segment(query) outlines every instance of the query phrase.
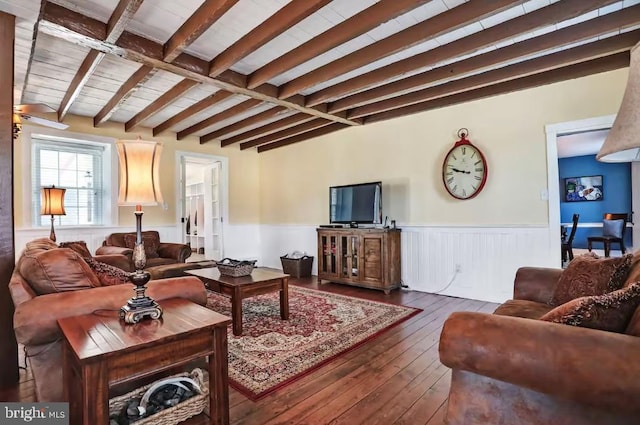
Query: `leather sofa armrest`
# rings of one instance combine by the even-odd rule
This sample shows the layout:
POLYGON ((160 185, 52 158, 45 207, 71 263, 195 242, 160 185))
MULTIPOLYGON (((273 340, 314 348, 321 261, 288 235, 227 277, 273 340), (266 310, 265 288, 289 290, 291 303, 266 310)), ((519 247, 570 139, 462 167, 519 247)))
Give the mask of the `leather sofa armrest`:
POLYGON ((597 406, 607 409, 630 411, 640 413, 640 405, 637 401, 640 397, 640 363, 634 360, 640 357, 640 338, 632 336, 535 320, 479 313, 461 312, 452 314, 446 321, 441 334, 439 349, 441 362, 454 369, 460 369, 580 403, 597 406))
POLYGON ((129 248, 124 247, 112 246, 100 246, 96 251, 96 255, 123 255, 131 259, 133 254, 133 250, 129 248))
MULTIPOLYGON (((99 310, 107 312, 117 312, 134 294, 134 286, 130 284, 119 285, 42 295, 20 304, 16 307, 14 317, 14 329, 18 342, 27 345, 37 345, 52 342, 63 337, 56 321, 61 318, 89 314, 99 310)), ((193 276, 156 280, 148 283, 146 294, 158 301, 171 298, 183 298, 204 306, 207 301, 206 290, 202 282, 193 276)))
POLYGON ((158 255, 162 258, 169 258, 174 259, 179 262, 185 262, 192 252, 190 247, 186 244, 174 243, 160 243, 157 251, 158 255))
POLYGON ((522 267, 517 270, 514 283, 514 299, 533 301, 548 304, 552 297, 563 269, 528 267, 522 267))
POLYGON ((127 256, 119 254, 110 254, 108 255, 97 255, 93 257, 96 261, 99 261, 105 263, 118 268, 125 271, 130 272, 134 271, 131 260, 127 256))

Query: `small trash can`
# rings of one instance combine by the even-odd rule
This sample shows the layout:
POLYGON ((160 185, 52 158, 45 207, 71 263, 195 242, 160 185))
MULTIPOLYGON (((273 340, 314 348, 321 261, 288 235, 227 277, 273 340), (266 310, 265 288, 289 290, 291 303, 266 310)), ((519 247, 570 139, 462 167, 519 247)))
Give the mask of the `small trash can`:
POLYGON ((283 273, 288 274, 293 277, 299 278, 302 277, 310 277, 313 263, 313 256, 309 256, 305 255, 299 258, 292 258, 285 255, 280 257, 283 269, 283 273))

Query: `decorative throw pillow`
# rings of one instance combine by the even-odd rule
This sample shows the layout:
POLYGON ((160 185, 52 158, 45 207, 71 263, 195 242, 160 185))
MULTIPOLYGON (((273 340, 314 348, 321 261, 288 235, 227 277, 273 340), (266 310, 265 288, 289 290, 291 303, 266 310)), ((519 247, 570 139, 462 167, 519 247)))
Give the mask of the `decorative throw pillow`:
POLYGON ((540 320, 614 332, 624 332, 640 301, 640 283, 634 283, 633 285, 602 295, 577 298, 555 308, 540 318, 540 320))
POLYGON ((624 224, 624 220, 620 219, 615 220, 603 220, 603 236, 607 236, 612 237, 621 238, 624 224))
POLYGON ((594 258, 591 256, 578 256, 573 259, 562 273, 550 302, 551 305, 558 306, 577 298, 587 296, 601 295, 621 288, 628 273, 632 259, 632 254, 623 257, 603 258, 594 258))
MULTIPOLYGON (((159 256, 157 252, 160 244, 158 234, 155 232, 142 232, 142 241, 144 245, 145 254, 147 258, 158 258, 159 256)), ((125 244, 127 248, 133 249, 135 248, 136 238, 136 234, 125 234, 124 237, 125 244)))
POLYGON ((79 254, 68 248, 56 248, 48 250, 31 250, 24 253, 19 264, 19 272, 38 295, 97 287, 101 286, 99 280, 79 254))
POLYGON ((111 286, 126 283, 130 283, 129 274, 123 270, 116 267, 96 260, 92 258, 85 260, 91 269, 97 276, 102 286, 111 286))
POLYGON ((87 247, 85 241, 73 241, 71 242, 62 242, 58 245, 62 248, 69 248, 78 253, 82 257, 86 260, 93 257, 87 247))

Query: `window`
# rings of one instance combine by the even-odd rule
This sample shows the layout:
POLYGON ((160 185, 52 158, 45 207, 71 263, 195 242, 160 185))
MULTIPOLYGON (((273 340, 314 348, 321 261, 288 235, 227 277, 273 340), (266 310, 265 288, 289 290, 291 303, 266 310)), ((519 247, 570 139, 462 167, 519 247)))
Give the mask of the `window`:
POLYGON ((36 226, 50 226, 51 216, 40 216, 41 199, 40 188, 54 186, 66 189, 64 202, 66 215, 54 217, 56 226, 89 226, 110 224, 111 185, 110 181, 111 171, 111 144, 61 138, 38 134, 31 134, 32 160, 31 192, 32 204, 32 223, 36 226))

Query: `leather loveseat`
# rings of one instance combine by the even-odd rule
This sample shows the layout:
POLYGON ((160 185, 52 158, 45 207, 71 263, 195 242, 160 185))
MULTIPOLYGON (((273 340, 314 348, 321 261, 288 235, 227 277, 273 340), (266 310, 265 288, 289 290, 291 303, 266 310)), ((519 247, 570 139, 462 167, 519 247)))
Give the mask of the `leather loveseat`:
MULTIPOLYGON (((185 244, 161 242, 158 231, 143 231, 142 235, 146 256, 146 262, 145 269, 172 264, 185 262, 192 252, 190 247, 185 244)), ((124 270, 131 271, 135 270, 132 259, 136 236, 136 232, 128 232, 124 233, 112 233, 103 241, 103 245, 96 250, 96 255, 118 254, 125 255, 129 260, 129 266, 124 270)))
MULTIPOLYGON (((452 369, 451 384, 445 423, 450 425, 501 424, 507 425, 580 424, 640 424, 640 340, 640 307, 634 304, 629 308, 628 323, 621 331, 615 332, 544 321, 556 307, 550 303, 562 274, 567 272, 559 269, 532 268, 526 267, 518 270, 515 278, 514 297, 499 307, 494 314, 463 312, 454 313, 446 321, 442 330, 439 348, 441 362, 452 369)), ((640 262, 634 262, 623 285, 625 289, 640 279, 640 262)), ((606 314, 593 314, 583 319, 607 319, 606 314)))
MULTIPOLYGON (((26 353, 35 382, 37 400, 43 402, 65 401, 63 393, 62 345, 63 337, 57 323, 60 318, 93 313, 98 310, 114 314, 134 295, 133 284, 123 282, 124 272, 97 262, 90 267, 91 259, 85 260, 71 248, 60 248, 46 239, 30 242, 18 260, 9 284, 10 293, 15 307, 14 326, 17 341, 25 346, 26 353)), ((147 294, 158 301, 176 297, 184 298, 202 305, 206 305, 206 290, 201 281, 193 276, 151 281, 147 286, 147 294)))

